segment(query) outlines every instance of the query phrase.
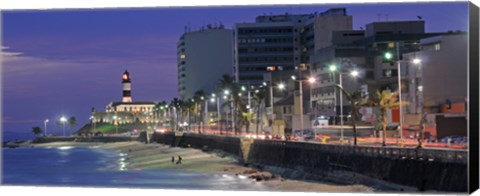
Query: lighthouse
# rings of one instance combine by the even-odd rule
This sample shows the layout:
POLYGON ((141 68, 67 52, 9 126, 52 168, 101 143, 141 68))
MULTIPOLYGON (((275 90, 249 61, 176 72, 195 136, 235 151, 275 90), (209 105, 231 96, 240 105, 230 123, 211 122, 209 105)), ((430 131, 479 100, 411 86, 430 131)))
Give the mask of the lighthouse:
POLYGON ((122 102, 126 103, 130 103, 132 102, 131 93, 131 82, 130 78, 129 73, 126 69, 125 72, 123 74, 122 79, 123 93, 122 102))

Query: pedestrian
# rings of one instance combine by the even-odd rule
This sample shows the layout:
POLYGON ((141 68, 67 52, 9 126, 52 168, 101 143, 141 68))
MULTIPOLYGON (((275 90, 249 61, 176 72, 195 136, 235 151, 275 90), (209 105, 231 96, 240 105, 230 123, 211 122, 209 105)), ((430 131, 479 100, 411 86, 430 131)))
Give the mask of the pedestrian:
POLYGON ((175 159, 173 155, 171 159, 172 164, 176 163, 175 162, 175 159))
POLYGON ((182 162, 182 157, 180 156, 178 156, 178 159, 177 164, 181 164, 182 162))

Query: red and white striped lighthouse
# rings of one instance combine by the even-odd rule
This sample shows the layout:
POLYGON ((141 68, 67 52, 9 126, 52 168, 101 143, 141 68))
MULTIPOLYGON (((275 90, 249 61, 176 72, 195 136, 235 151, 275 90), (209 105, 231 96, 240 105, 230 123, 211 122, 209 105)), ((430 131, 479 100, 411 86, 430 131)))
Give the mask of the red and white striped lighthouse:
POLYGON ((131 93, 131 83, 129 73, 126 69, 125 72, 123 74, 122 79, 123 93, 122 102, 132 102, 131 93))

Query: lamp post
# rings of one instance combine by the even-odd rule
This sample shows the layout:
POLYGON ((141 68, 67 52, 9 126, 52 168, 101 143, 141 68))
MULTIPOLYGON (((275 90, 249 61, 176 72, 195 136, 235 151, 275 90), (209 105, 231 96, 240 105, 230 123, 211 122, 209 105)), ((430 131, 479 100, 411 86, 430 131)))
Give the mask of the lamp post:
POLYGON ((221 129, 220 130, 220 134, 222 134, 220 123, 221 118, 220 103, 220 96, 216 96, 215 92, 214 94, 213 92, 212 95, 211 102, 214 102, 216 98, 217 110, 217 128, 221 129))
POLYGON ((65 133, 65 124, 67 120, 66 117, 62 116, 60 119, 61 123, 62 121, 63 127, 63 136, 65 137, 66 136, 65 133))
MULTIPOLYGON (((396 59, 395 61, 397 65, 397 78, 398 88, 399 98, 399 102, 402 103, 402 96, 401 77, 401 61, 399 58, 400 53, 399 48, 399 42, 395 42, 396 50, 396 59)), ((403 143, 403 122, 402 107, 400 104, 399 108, 399 112, 400 120, 399 124, 400 130, 399 129, 400 142, 403 143)), ((391 60, 393 56, 391 53, 387 52, 386 54, 385 52, 385 57, 387 60, 391 60)))
MULTIPOLYGON (((228 96, 230 93, 231 92, 227 89, 225 90, 224 91, 224 100, 228 100, 228 96)), ((228 115, 229 114, 225 113, 226 119, 226 123, 225 121, 226 126, 225 129, 228 136, 228 115)), ((230 104, 230 112, 233 113, 232 110, 232 106, 230 104)), ((232 123, 233 121, 233 114, 232 115, 232 123)))
POLYGON ((116 135, 118 135, 118 129, 117 116, 114 115, 113 117, 114 121, 114 124, 116 128, 116 135))
POLYGON ((304 135, 304 128, 303 111, 303 82, 306 81, 307 81, 312 84, 317 80, 313 77, 311 77, 305 80, 299 79, 295 79, 297 78, 293 75, 292 74, 291 79, 297 82, 299 82, 300 100, 300 114, 301 128, 300 133, 301 131, 301 138, 303 141, 304 135))
MULTIPOLYGON (((340 129, 341 134, 340 141, 342 144, 344 141, 344 125, 343 116, 344 118, 343 111, 343 96, 341 90, 340 92, 339 98, 340 104, 340 120, 341 124, 340 129)), ((342 89, 343 87, 343 80, 342 75, 347 74, 348 73, 341 72, 340 71, 338 72, 339 76, 339 85, 342 89)), ((334 75, 337 70, 337 69, 335 65, 331 65, 329 68, 330 71, 332 71, 334 75)), ((352 76, 353 77, 357 77, 359 73, 355 70, 354 70, 349 73, 348 74, 352 76)))
POLYGON ((45 130, 44 135, 47 136, 48 136, 47 131, 47 124, 49 121, 47 118, 44 122, 44 126, 45 130))
MULTIPOLYGON (((266 86, 264 87, 269 86, 270 96, 270 104, 272 109, 271 118, 271 125, 270 125, 272 130, 271 130, 273 134, 273 130, 274 114, 275 116, 274 111, 274 103, 273 98, 274 100, 273 91, 273 81, 270 81, 270 85, 266 85, 268 84, 264 82, 263 85, 266 86)), ((285 87, 286 86, 282 83, 277 86, 278 89, 283 90, 285 87)))

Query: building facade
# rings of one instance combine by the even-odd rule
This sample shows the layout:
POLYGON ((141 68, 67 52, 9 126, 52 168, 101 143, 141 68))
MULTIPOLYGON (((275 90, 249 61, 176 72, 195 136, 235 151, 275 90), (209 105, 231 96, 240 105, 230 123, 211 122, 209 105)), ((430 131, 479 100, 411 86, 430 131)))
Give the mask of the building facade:
POLYGON ((221 25, 217 27, 208 26, 198 31, 187 32, 182 35, 177 44, 178 95, 183 99, 193 98, 195 91, 202 90, 206 92, 212 92, 215 88, 221 76, 225 74, 232 75, 233 69, 233 30, 226 29, 221 25))
POLYGON ((335 8, 319 14, 317 13, 297 15, 293 15, 286 13, 283 15, 270 15, 258 16, 254 23, 237 23, 235 27, 235 61, 234 72, 236 79, 240 84, 249 85, 260 85, 263 81, 263 74, 271 71, 294 70, 298 68, 303 64, 308 64, 310 57, 317 48, 330 44, 331 36, 330 31, 335 30, 347 30, 352 28, 352 17, 347 15, 345 8, 335 8))
MULTIPOLYGON (((408 82, 405 77, 407 72, 406 65, 410 61, 401 54, 420 51, 420 40, 426 38, 440 35, 446 33, 426 33, 424 29, 425 23, 422 19, 417 21, 404 21, 374 22, 366 25, 365 30, 343 31, 336 31, 332 32, 332 45, 318 50, 312 58, 310 63, 314 66, 313 73, 320 80, 314 86, 312 92, 312 99, 313 115, 318 116, 319 115, 332 117, 336 119, 340 116, 341 110, 346 121, 350 112, 348 101, 346 98, 335 85, 341 84, 339 74, 343 72, 342 85, 347 91, 351 92, 359 90, 366 96, 375 92, 386 90, 397 91, 399 86, 398 79, 398 69, 397 62, 400 62, 401 79, 400 82, 402 89, 402 100, 406 100, 408 96, 407 86, 408 82), (328 68, 329 65, 337 65, 337 70, 334 75, 328 68), (359 75, 355 78, 350 76, 348 73, 354 70, 358 71, 359 75), (394 57, 389 60, 385 58, 385 53, 389 53, 394 57), (340 96, 342 96, 343 104, 340 103, 340 96)), ((377 120, 373 111, 369 110, 368 114, 363 115, 361 120, 373 123, 377 120)), ((400 122, 399 110, 389 112, 389 122, 400 122)), ((403 122, 408 122, 412 120, 403 112, 403 122)), ((338 124, 338 120, 336 120, 330 123, 338 124)))
POLYGON ((456 32, 449 33, 420 40, 421 50, 414 52, 404 54, 403 58, 408 60, 405 66, 405 80, 408 81, 405 87, 405 100, 410 103, 405 109, 406 116, 410 118, 413 124, 419 124, 423 113, 427 113, 426 131, 430 134, 440 139, 445 136, 467 136, 467 130, 468 86, 468 64, 467 60, 468 50, 468 38, 466 33, 456 32), (409 59, 420 59, 414 63, 409 59))

